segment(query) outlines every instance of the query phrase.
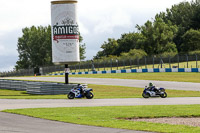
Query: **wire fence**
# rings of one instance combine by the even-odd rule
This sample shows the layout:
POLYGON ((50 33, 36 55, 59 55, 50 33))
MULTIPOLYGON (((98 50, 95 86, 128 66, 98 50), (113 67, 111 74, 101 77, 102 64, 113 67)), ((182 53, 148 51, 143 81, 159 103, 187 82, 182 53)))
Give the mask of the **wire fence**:
MULTIPOLYGON (((169 57, 161 57, 155 56, 139 58, 130 58, 132 57, 126 58, 114 58, 98 59, 92 60, 82 61, 79 63, 73 65, 69 65, 70 71, 71 72, 82 72, 93 71, 112 70, 133 69, 154 68, 200 68, 200 55, 175 55, 177 56, 169 57)), ((0 75, 1 77, 16 76, 32 76, 36 74, 37 75, 44 75, 54 73, 63 73, 64 71, 64 65, 53 65, 55 66, 50 66, 42 67, 38 68, 40 69, 39 73, 35 73, 34 69, 26 69, 15 71, 5 72, 1 72, 0 75)))

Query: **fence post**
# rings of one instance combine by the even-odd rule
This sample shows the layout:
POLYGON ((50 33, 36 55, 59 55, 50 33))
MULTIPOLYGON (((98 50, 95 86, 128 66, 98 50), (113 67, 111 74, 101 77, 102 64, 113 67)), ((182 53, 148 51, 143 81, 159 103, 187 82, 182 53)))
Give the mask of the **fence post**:
POLYGON ((130 69, 132 69, 132 61, 133 60, 129 59, 130 63, 130 69))
POLYGON ((169 68, 171 68, 171 60, 170 56, 168 56, 169 60, 169 68))
POLYGON ((111 70, 112 72, 112 59, 110 59, 110 64, 111 70))
POLYGON ((154 55, 153 57, 153 70, 154 68, 154 55))
POLYGON ((104 66, 104 72, 105 70, 105 60, 103 60, 104 66))
POLYGON ((97 58, 97 62, 98 72, 99 70, 99 60, 97 58))
POLYGON ((187 67, 188 69, 188 55, 186 53, 186 55, 187 67))
POLYGON ((160 63, 162 69, 163 63, 162 56, 160 56, 160 63))
POLYGON ((79 73, 80 71, 80 61, 79 63, 79 73))
POLYGON ((177 53, 177 55, 178 67, 179 69, 179 55, 177 53))
POLYGON ((147 69, 147 60, 145 55, 145 69, 147 69))
POLYGON ((117 67, 117 71, 118 69, 118 59, 116 59, 117 67))
POLYGON ((89 71, 89 67, 90 69, 89 61, 87 64, 88 68, 88 73, 89 71))
POLYGON ((139 58, 137 58, 137 62, 138 68, 139 70, 139 58))
POLYGON ((196 68, 198 68, 198 61, 197 54, 195 54, 196 58, 196 68))
POLYGON ((123 64, 125 70, 125 62, 123 58, 123 64))

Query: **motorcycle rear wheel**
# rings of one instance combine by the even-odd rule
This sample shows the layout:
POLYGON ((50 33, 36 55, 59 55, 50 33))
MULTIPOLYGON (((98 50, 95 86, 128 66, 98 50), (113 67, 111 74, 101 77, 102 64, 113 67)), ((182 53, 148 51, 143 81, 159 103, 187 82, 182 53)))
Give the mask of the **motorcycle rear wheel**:
POLYGON ((146 93, 142 93, 142 96, 145 98, 149 98, 150 96, 150 94, 148 93, 144 94, 146 93))
POLYGON ((68 99, 74 99, 75 98, 75 94, 71 92, 67 95, 68 99))
POLYGON ((167 97, 167 93, 165 92, 159 96, 162 98, 166 98, 167 97))
POLYGON ((87 93, 86 94, 86 98, 88 99, 92 99, 94 95, 92 94, 94 93, 89 92, 87 93))

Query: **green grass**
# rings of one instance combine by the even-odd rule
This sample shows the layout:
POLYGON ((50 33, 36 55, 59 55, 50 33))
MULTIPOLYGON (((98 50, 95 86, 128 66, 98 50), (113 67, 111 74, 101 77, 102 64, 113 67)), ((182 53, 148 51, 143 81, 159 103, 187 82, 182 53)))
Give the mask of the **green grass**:
POLYGON ((98 126, 104 127, 119 128, 133 130, 151 131, 155 132, 176 133, 200 133, 200 127, 195 127, 183 125, 177 125, 165 124, 146 122, 139 122, 131 121, 123 119, 117 119, 120 118, 126 118, 143 117, 147 118, 160 117, 200 117, 200 105, 158 105, 153 106, 130 106, 108 107, 83 107, 61 108, 49 108, 27 109, 7 110, 3 112, 15 113, 40 118, 59 121, 78 124, 98 126))
MULTIPOLYGON (((94 98, 97 99, 116 98, 140 98, 143 96, 141 96, 143 89, 144 88, 127 87, 117 86, 99 85, 88 85, 89 88, 93 88, 94 98)), ((0 90, 0 99, 67 99, 67 96, 65 95, 32 95, 28 94, 24 91, 3 90, 2 90, 0 90)), ((200 97, 200 91, 192 91, 174 90, 166 90, 168 97, 200 97)))
POLYGON ((75 75, 70 75, 70 77, 77 77, 94 78, 110 78, 127 79, 132 79, 145 80, 149 80, 166 81, 172 81, 189 82, 193 82, 200 83, 200 73, 188 73, 184 72, 186 73, 127 73, 105 74, 93 74, 75 75))

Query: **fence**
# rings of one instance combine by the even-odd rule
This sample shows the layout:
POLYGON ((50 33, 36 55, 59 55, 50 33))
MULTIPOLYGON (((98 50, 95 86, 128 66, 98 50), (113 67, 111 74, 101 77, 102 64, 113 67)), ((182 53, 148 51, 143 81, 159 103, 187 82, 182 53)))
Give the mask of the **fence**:
POLYGON ((11 80, 7 80, 1 79, 0 82, 0 89, 16 90, 21 91, 25 91, 29 94, 49 95, 67 94, 68 94, 71 89, 73 86, 77 86, 77 84, 67 84, 59 83, 45 82, 41 82, 25 81, 11 80))
MULTIPOLYGON (((173 57, 160 57, 156 56, 139 58, 126 58, 98 59, 94 60, 82 61, 79 63, 73 65, 69 65, 70 71, 71 72, 81 72, 94 71, 117 70, 128 69, 157 68, 200 68, 200 55, 177 55, 173 57)), ((0 76, 33 76, 34 74, 34 69, 25 69, 27 70, 23 70, 8 72, 0 73, 0 76)), ((64 70, 64 65, 58 65, 56 66, 52 66, 42 67, 40 68, 40 72, 43 76, 44 75, 54 72, 63 72, 64 70)))

